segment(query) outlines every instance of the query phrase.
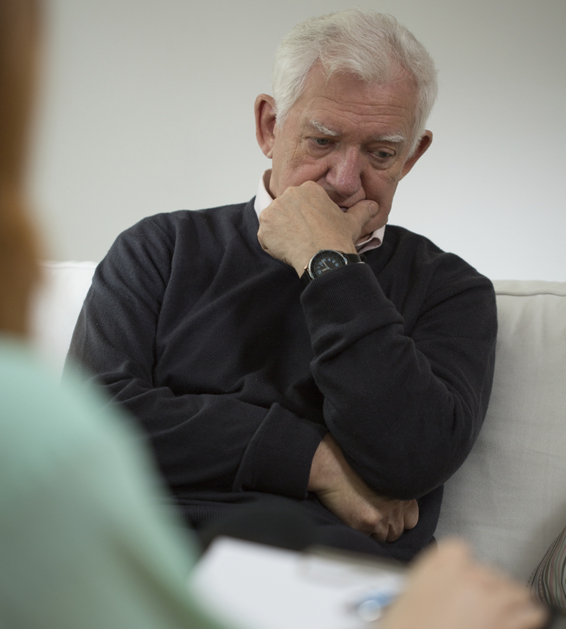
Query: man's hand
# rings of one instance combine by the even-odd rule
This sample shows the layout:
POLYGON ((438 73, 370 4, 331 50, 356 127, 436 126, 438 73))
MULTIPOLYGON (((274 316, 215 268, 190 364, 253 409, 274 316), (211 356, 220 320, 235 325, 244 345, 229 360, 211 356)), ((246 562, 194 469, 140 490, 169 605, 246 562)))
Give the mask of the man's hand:
POLYGON ((264 250, 274 257, 293 266, 300 276, 313 255, 321 249, 332 249, 348 253, 356 253, 355 245, 367 224, 378 213, 378 204, 374 201, 365 200, 357 203, 344 212, 331 200, 323 188, 315 182, 308 181, 297 187, 290 187, 261 212, 258 239, 264 250))
POLYGON ((437 549, 425 552, 410 571, 406 589, 387 611, 379 624, 380 629, 455 629, 534 629, 542 626, 547 616, 543 608, 531 599, 527 588, 474 561, 463 543, 455 540, 440 542, 437 549))
POLYGON ((316 493, 322 503, 345 523, 353 528, 373 537, 379 541, 393 542, 400 537, 404 530, 413 528, 418 522, 419 512, 416 500, 403 501, 379 496, 371 490, 347 463, 339 447, 331 435, 327 435, 320 444, 313 459, 308 489, 316 493))

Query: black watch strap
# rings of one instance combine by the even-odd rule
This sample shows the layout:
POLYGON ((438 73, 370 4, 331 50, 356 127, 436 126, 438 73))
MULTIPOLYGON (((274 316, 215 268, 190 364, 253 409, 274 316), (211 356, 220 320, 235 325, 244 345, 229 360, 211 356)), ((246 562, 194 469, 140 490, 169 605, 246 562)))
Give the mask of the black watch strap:
POLYGON ((362 262, 360 255, 356 254, 346 253, 334 250, 320 250, 311 259, 309 263, 305 268, 304 272, 301 277, 301 281, 304 286, 308 285, 312 280, 327 272, 345 265, 362 262))

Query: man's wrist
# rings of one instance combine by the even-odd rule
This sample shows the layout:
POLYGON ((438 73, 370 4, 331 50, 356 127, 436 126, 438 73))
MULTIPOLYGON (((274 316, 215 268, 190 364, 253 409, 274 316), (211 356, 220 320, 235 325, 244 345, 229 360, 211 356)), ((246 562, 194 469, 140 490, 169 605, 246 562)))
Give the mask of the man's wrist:
POLYGON ((356 253, 349 253, 337 250, 329 249, 324 249, 319 251, 310 259, 309 263, 305 266, 302 274, 300 275, 301 281, 305 286, 318 277, 328 272, 349 264, 353 264, 362 262, 361 257, 356 253))
POLYGON ((337 477, 342 473, 342 468, 338 460, 341 455, 340 449, 329 432, 321 441, 316 451, 312 463, 307 490, 312 492, 323 491, 334 485, 337 477))

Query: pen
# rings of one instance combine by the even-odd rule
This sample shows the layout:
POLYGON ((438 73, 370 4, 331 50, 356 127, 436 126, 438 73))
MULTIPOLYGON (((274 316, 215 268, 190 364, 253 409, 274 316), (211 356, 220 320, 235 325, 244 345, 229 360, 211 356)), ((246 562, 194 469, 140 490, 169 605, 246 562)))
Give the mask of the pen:
POLYGON ((365 622, 373 622, 379 619, 382 615, 385 609, 393 600, 398 592, 390 591, 374 591, 362 597, 351 606, 352 611, 357 615, 359 619, 365 622))

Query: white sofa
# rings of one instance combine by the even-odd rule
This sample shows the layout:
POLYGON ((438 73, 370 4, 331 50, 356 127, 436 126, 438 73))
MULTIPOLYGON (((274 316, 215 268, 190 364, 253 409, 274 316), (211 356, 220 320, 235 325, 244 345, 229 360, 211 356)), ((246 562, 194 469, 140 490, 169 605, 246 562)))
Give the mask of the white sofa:
MULTIPOLYGON (((519 579, 526 580, 552 541, 566 524, 566 284, 535 281, 496 281, 499 327, 495 381, 487 418, 477 444, 465 464, 446 485, 444 504, 437 537, 458 534, 470 540, 478 556, 499 566, 519 579)), ((76 319, 93 274, 95 262, 65 262, 44 264, 45 283, 36 300, 33 320, 34 340, 39 350, 57 371, 61 371, 76 319)))

